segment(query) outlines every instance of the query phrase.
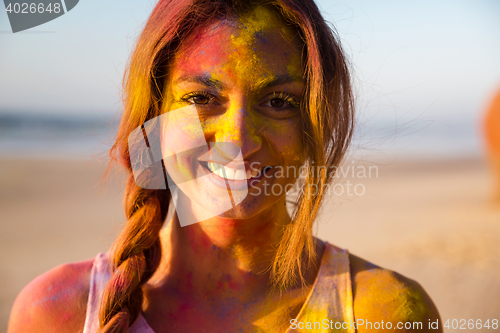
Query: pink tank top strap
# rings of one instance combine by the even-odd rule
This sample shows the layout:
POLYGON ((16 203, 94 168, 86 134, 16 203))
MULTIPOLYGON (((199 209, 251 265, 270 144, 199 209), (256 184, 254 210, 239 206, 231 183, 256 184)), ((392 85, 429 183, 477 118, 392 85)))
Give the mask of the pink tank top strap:
POLYGON ((349 257, 348 251, 327 243, 326 246, 316 280, 309 296, 297 317, 295 323, 288 332, 332 332, 355 333, 352 286, 351 279, 349 257))
MULTIPOLYGON (((103 293, 112 274, 112 268, 107 254, 103 253, 99 253, 95 258, 91 272, 89 299, 88 297, 86 316, 83 333, 96 333, 99 328, 99 309, 103 293)), ((142 315, 141 314, 129 329, 129 333, 154 333, 154 331, 150 328, 142 315)))
POLYGON ((107 259, 107 254, 99 253, 95 258, 91 272, 90 283, 90 290, 87 305, 85 324, 83 333, 96 333, 99 327, 99 307, 103 292, 111 276, 111 268, 107 259))

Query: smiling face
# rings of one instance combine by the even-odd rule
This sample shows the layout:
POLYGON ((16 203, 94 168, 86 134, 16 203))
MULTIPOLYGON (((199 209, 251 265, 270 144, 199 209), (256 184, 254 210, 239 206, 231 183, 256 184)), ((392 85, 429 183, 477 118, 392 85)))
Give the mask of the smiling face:
POLYGON ((191 105, 196 107, 204 138, 208 144, 196 154, 179 154, 168 162, 167 168, 175 183, 176 174, 183 174, 185 179, 197 179, 196 200, 197 204, 215 207, 221 203, 217 201, 218 193, 230 191, 235 199, 239 190, 248 190, 241 202, 220 216, 238 219, 251 217, 269 208, 283 197, 298 175, 298 170, 304 159, 301 141, 302 132, 300 124, 299 105, 305 86, 301 61, 301 48, 294 31, 284 25, 276 15, 266 9, 260 7, 238 18, 219 21, 198 28, 183 44, 175 56, 166 86, 164 112, 175 110, 191 105))

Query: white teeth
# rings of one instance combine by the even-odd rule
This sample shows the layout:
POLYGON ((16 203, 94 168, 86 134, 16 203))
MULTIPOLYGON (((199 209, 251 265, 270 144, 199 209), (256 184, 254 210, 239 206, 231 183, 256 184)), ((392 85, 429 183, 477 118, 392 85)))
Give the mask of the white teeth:
POLYGON ((224 167, 225 174, 225 178, 229 180, 234 180, 235 178, 235 176, 236 170, 226 167, 224 167))
POLYGON ((241 169, 236 171, 234 179, 237 180, 245 180, 247 179, 246 176, 245 170, 241 170, 241 169))
POLYGON ((212 172, 222 178, 230 180, 246 180, 257 177, 264 171, 257 169, 252 168, 246 171, 244 169, 240 169, 236 170, 214 162, 207 162, 207 168, 212 172))
POLYGON ((219 164, 212 162, 207 162, 207 166, 209 170, 215 173, 216 173, 217 169, 218 171, 220 167, 219 164))
POLYGON ((224 176, 224 172, 223 168, 220 168, 215 171, 214 172, 214 173, 223 178, 225 178, 224 176))

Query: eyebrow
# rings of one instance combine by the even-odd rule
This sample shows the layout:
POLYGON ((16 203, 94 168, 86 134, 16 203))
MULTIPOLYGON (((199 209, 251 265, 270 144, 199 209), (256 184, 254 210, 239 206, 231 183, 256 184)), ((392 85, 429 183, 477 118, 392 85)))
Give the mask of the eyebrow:
MULTIPOLYGON (((258 81, 252 85, 252 90, 259 90, 283 84, 287 83, 300 82, 304 83, 304 78, 299 76, 295 76, 286 74, 284 75, 276 75, 278 76, 270 75, 258 81)), ((215 79, 208 75, 188 75, 180 77, 173 82, 174 83, 190 82, 199 83, 211 88, 218 90, 223 90, 227 87, 220 81, 215 79)))
POLYGON ((224 90, 225 88, 224 84, 223 83, 216 79, 211 78, 211 76, 205 75, 185 75, 187 76, 182 76, 175 80, 174 83, 190 82, 199 83, 211 88, 219 90, 224 90))
POLYGON ((276 75, 278 76, 270 75, 270 76, 258 81, 254 84, 252 88, 256 90, 261 89, 263 89, 283 84, 287 83, 300 82, 304 82, 304 78, 299 76, 294 76, 286 74, 287 75, 276 75))

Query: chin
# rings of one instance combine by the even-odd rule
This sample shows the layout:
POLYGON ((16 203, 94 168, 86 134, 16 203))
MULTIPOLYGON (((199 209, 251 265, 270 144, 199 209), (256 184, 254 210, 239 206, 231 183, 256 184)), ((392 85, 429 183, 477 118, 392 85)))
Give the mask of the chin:
POLYGON ((219 218, 228 219, 232 219, 241 220, 250 219, 256 217, 269 211, 270 209, 275 210, 278 208, 280 203, 283 202, 283 208, 284 206, 286 196, 268 196, 262 195, 257 197, 253 197, 249 194, 246 199, 235 207, 223 213, 218 215, 219 218))

